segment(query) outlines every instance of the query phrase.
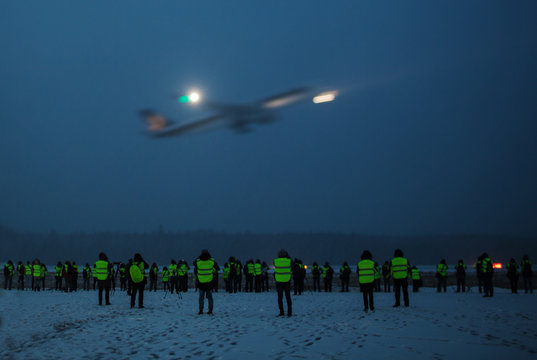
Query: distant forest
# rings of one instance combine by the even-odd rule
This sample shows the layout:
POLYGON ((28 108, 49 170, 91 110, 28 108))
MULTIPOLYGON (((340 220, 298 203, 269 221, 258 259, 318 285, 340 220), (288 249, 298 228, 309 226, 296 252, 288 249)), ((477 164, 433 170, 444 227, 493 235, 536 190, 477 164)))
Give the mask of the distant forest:
POLYGON ((293 258, 300 258, 307 264, 314 262, 322 263, 341 264, 346 261, 355 266, 363 250, 367 249, 371 251, 375 259, 380 262, 391 258, 396 247, 402 249, 411 263, 422 265, 436 264, 443 258, 450 264, 456 263, 459 258, 469 264, 473 263, 478 255, 486 251, 494 261, 506 262, 513 256, 518 262, 525 253, 535 260, 537 256, 537 237, 529 237, 472 235, 436 236, 373 236, 350 233, 228 233, 202 230, 198 231, 170 232, 160 230, 149 233, 108 232, 88 233, 69 233, 63 234, 53 231, 46 233, 20 232, 5 226, 0 226, 0 261, 25 261, 37 258, 48 264, 54 264, 58 261, 73 260, 79 263, 92 263, 97 259, 99 252, 104 251, 111 261, 126 261, 138 251, 149 263, 168 264, 173 259, 186 259, 190 264, 200 253, 201 249, 207 248, 218 263, 223 264, 232 255, 244 261, 251 258, 269 262, 275 257, 279 249, 285 248, 293 258))

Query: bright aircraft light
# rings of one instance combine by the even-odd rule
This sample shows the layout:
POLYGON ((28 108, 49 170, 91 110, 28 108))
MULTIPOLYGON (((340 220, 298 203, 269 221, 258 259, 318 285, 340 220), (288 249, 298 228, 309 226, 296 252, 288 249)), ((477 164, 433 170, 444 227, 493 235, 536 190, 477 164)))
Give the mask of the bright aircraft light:
POLYGON ((200 94, 197 92, 193 92, 191 93, 190 93, 188 97, 190 101, 195 103, 199 101, 200 99, 200 94))
POLYGON ((329 92, 324 92, 319 94, 313 98, 313 102, 317 104, 319 103, 330 102, 334 100, 338 93, 337 91, 331 91, 329 92))
POLYGON ((493 263, 493 268, 496 269, 502 269, 503 267, 501 263, 493 263))

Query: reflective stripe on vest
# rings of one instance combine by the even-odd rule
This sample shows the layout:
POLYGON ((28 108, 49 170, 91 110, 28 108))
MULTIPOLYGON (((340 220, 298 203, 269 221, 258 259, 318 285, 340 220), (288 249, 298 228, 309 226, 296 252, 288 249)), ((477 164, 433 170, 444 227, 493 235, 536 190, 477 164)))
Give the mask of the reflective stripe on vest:
POLYGON ((41 275, 41 266, 38 264, 34 264, 33 267, 33 276, 36 277, 40 277, 41 275))
POLYGON ((291 278, 291 259, 289 258, 278 258, 274 260, 275 272, 275 278, 276 282, 289 282, 291 278))
POLYGON ((259 263, 255 263, 254 265, 255 275, 257 276, 261 275, 262 271, 261 268, 261 264, 259 263))
POLYGON ((374 262, 373 261, 368 259, 363 259, 365 260, 361 260, 358 264, 359 282, 361 284, 366 284, 374 282, 375 272, 374 266, 374 262))
POLYGON ((420 274, 419 269, 411 269, 411 272, 412 280, 420 280, 421 278, 420 274))
POLYGON ((201 283, 208 283, 212 281, 213 279, 214 259, 204 260, 197 259, 196 263, 197 269, 197 273, 198 281, 201 283))
POLYGON ((391 260, 391 271, 394 279, 402 279, 407 278, 408 274, 408 260, 405 258, 399 257, 397 257, 391 260))
POLYGON ((95 264, 94 273, 97 278, 97 280, 105 280, 107 279, 109 274, 108 271, 108 262, 103 260, 98 260, 95 264))

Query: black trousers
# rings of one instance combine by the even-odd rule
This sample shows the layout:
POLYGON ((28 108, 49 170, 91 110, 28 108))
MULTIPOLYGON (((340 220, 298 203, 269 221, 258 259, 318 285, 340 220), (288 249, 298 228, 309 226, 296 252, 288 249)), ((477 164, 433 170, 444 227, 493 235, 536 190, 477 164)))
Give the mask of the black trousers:
POLYGON ((445 276, 439 276, 437 280, 437 292, 441 292, 442 288, 445 293, 447 290, 447 277, 445 276))
POLYGON ((276 282, 276 286, 278 297, 278 306, 280 311, 280 315, 284 315, 283 298, 284 291, 285 293, 286 300, 287 304, 288 314, 289 316, 292 315, 292 304, 290 292, 290 283, 288 282, 276 282))
POLYGON ((138 291, 138 305, 139 307, 143 307, 143 294, 146 282, 146 280, 143 280, 143 281, 137 284, 136 283, 132 283, 131 296, 131 308, 135 307, 136 294, 138 291))
POLYGON ((157 290, 157 282, 155 278, 154 280, 150 280, 150 287, 149 291, 153 291, 152 290, 156 292, 157 290))
POLYGON ((126 291, 127 289, 127 278, 120 278, 120 290, 122 291, 126 291))
POLYGON ((320 282, 320 277, 313 277, 313 291, 321 291, 320 282))
POLYGON ((18 281, 18 289, 20 290, 24 290, 24 274, 23 276, 19 276, 18 281))
POLYGON ((364 284, 360 284, 360 291, 361 289, 363 295, 364 311, 366 311, 369 309, 374 310, 374 302, 373 291, 375 286, 374 282, 372 283, 364 284))
POLYGON ((510 286, 512 293, 518 293, 518 277, 511 277, 509 278, 510 284, 510 286))
POLYGON ((108 280, 98 280, 98 295, 99 305, 102 305, 102 301, 103 289, 105 293, 105 302, 106 304, 110 304, 109 298, 110 288, 110 281, 108 280))
POLYGON ((332 279, 326 278, 324 278, 324 286, 325 292, 332 292, 332 279))
POLYGON ((341 292, 348 292, 349 290, 349 278, 342 278, 341 281, 341 292))
POLYGON ((395 306, 399 306, 400 304, 400 295, 401 289, 403 292, 404 304, 405 306, 409 306, 408 284, 408 280, 409 279, 406 278, 402 279, 394 279, 395 304, 395 306))
POLYGON ((485 295, 483 296, 488 297, 492 297, 493 295, 493 291, 492 276, 485 276, 483 279, 483 291, 485 295))
POLYGON ((391 282, 389 277, 384 277, 384 292, 391 292, 391 282))
POLYGON ((457 279, 457 290, 455 291, 460 292, 461 290, 462 287, 462 292, 465 292, 466 288, 466 284, 465 277, 460 277, 458 278, 457 279))
POLYGON ((528 292, 529 289, 530 293, 533 293, 532 278, 531 276, 523 276, 524 287, 525 293, 529 293, 528 292))

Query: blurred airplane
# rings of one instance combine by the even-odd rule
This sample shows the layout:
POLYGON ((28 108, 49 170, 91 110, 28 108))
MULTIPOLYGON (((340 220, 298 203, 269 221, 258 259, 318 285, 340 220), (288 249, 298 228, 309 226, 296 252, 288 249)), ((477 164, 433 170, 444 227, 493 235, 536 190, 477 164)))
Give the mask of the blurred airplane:
MULTIPOLYGON (((207 102, 201 102, 202 106, 213 111, 213 115, 193 121, 178 123, 173 122, 151 109, 140 110, 140 115, 147 124, 147 132, 150 136, 159 137, 177 136, 219 127, 228 127, 239 133, 250 133, 254 124, 268 124, 277 120, 276 110, 301 102, 311 99, 315 104, 333 101, 338 94, 338 91, 328 91, 320 93, 309 87, 299 87, 255 102, 244 104, 223 104, 207 102)), ((190 102, 195 103, 200 102, 200 95, 195 93, 178 97, 179 102, 184 103, 190 102)))

